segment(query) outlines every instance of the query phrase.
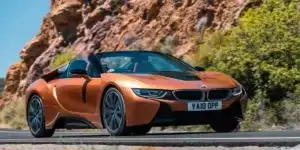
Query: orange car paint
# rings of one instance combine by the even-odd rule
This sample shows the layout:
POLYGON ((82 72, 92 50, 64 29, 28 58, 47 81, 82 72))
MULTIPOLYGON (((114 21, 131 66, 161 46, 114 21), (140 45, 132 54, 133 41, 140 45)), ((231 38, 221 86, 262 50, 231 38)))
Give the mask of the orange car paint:
MULTIPOLYGON (((32 94, 38 94, 42 99, 46 124, 46 129, 52 129, 57 119, 61 117, 71 116, 75 116, 84 118, 93 124, 97 128, 103 128, 101 118, 101 101, 107 87, 112 86, 116 87, 122 94, 125 101, 126 121, 127 126, 133 126, 146 124, 150 123, 158 110, 160 105, 159 101, 163 101, 169 105, 173 111, 187 111, 187 103, 183 101, 152 99, 147 99, 136 96, 130 88, 153 88, 170 90, 189 89, 199 89, 199 83, 207 85, 207 89, 224 88, 232 88, 238 85, 236 81, 225 75, 217 72, 206 72, 196 73, 203 80, 197 81, 183 81, 156 75, 119 74, 113 73, 105 73, 101 74, 101 78, 92 78, 89 80, 81 76, 73 76, 72 78, 64 79, 59 79, 53 80, 47 83, 42 78, 33 83, 26 91, 26 103, 32 94), (85 82, 87 82, 87 86, 86 103, 83 103, 82 87, 85 82)), ((229 107, 234 101, 240 101, 243 105, 243 109, 245 109, 247 101, 247 96, 245 95, 242 97, 238 97, 225 100, 223 102, 222 108, 225 109, 229 107)))

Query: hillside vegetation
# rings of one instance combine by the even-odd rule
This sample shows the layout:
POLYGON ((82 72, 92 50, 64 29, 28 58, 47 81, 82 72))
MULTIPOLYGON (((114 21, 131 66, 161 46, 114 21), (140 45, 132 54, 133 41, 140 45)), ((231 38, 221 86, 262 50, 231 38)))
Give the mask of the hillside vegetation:
POLYGON ((194 57, 195 63, 205 66, 210 70, 217 70, 228 74, 232 76, 244 85, 251 99, 249 109, 247 113, 247 119, 244 123, 244 128, 256 130, 264 126, 291 126, 299 124, 300 114, 300 59, 300 4, 295 0, 290 1, 282 0, 265 0, 260 7, 249 9, 240 19, 240 26, 233 28, 231 32, 226 34, 214 33, 209 36, 209 41, 203 45, 199 45, 198 50, 194 57))
POLYGON ((65 48, 60 54, 56 55, 52 62, 51 61, 51 65, 50 65, 52 69, 54 69, 70 61, 74 58, 76 57, 76 56, 73 50, 72 52, 72 49, 66 48, 65 48))

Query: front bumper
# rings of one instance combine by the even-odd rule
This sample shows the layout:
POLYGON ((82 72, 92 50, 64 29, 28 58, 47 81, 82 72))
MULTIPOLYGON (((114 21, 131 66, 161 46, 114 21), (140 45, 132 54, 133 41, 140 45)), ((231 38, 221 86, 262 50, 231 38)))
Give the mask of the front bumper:
POLYGON ((190 112, 187 110, 188 106, 188 103, 184 101, 170 100, 147 99, 139 97, 134 95, 130 95, 130 97, 126 97, 127 101, 125 102, 126 108, 126 120, 127 126, 137 126, 142 125, 161 126, 184 125, 194 125, 207 124, 217 118, 223 118, 217 116, 223 115, 227 113, 234 113, 238 118, 243 119, 244 113, 247 107, 247 96, 246 91, 240 96, 222 101, 222 110, 214 111, 208 111, 190 112))
POLYGON ((214 111, 200 111, 196 112, 182 111, 172 111, 168 104, 161 102, 160 103, 160 107, 158 111, 153 119, 149 124, 151 124, 151 126, 166 126, 187 125, 194 125, 209 124, 209 123, 214 121, 219 118, 219 121, 225 121, 227 120, 222 120, 222 116, 234 114, 235 115, 239 118, 243 119, 243 116, 241 112, 241 108, 239 103, 238 102, 234 102, 231 106, 225 109, 214 111))

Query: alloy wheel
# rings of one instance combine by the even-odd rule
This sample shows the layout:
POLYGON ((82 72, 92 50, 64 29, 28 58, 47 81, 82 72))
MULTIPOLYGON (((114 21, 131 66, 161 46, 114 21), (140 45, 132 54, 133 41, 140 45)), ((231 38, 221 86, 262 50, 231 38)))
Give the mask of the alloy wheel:
POLYGON ((109 90, 105 96, 103 103, 103 118, 107 129, 113 132, 117 132, 123 125, 123 121, 124 111, 123 102, 120 94, 114 90, 109 90))
POLYGON ((37 133, 41 130, 43 124, 42 121, 43 121, 42 119, 43 115, 42 110, 42 105, 39 98, 35 96, 30 101, 28 105, 28 112, 27 116, 28 122, 29 127, 32 132, 32 133, 36 134, 37 133))

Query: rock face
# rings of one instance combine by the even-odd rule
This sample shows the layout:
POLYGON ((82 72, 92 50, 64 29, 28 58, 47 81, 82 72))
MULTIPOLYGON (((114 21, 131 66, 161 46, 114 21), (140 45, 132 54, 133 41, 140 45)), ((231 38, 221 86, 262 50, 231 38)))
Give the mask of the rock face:
MULTIPOLYGON (((45 16, 39 33, 21 50, 20 55, 21 60, 10 67, 6 76, 3 100, 5 102, 22 95, 29 84, 36 80, 42 74, 43 74, 56 54, 60 53, 63 48, 68 46, 79 54, 112 50, 114 51, 126 49, 135 49, 139 48, 148 49, 172 49, 173 54, 178 57, 191 53, 195 48, 195 44, 192 39, 195 34, 194 27, 199 19, 198 17, 201 10, 207 6, 207 0, 92 0, 92 6, 85 5, 82 0, 51 0, 51 11, 45 16)), ((216 0, 216 11, 213 23, 210 29, 215 30, 228 30, 233 25, 237 14, 246 2, 243 0, 216 0)))

